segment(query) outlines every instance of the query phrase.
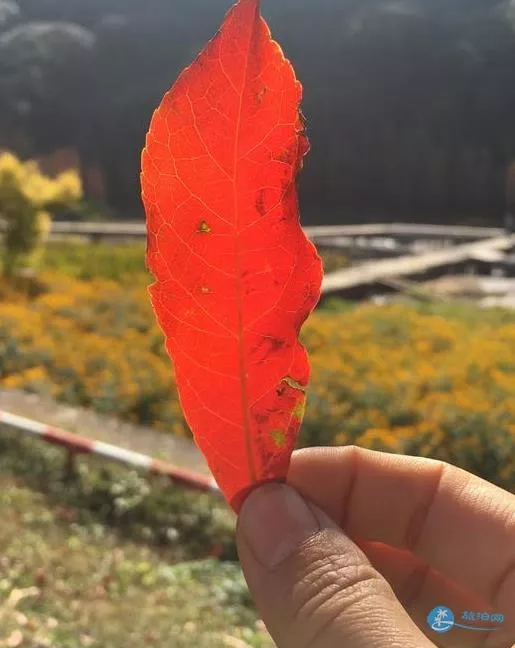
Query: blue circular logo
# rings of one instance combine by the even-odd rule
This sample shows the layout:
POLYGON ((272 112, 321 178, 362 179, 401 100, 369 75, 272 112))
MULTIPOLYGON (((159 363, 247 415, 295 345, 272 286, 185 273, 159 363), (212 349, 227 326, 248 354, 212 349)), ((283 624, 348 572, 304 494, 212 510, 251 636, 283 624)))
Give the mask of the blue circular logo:
POLYGON ((455 622, 455 618, 452 610, 445 606, 437 606, 431 610, 427 617, 427 623, 432 630, 439 633, 445 633, 452 629, 455 622))

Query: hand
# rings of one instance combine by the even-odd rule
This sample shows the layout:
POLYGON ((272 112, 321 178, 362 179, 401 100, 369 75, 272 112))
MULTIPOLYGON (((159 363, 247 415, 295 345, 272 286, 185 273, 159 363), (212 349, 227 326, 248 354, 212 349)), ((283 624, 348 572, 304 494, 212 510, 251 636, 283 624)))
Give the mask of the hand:
POLYGON ((458 468, 434 460, 379 453, 354 447, 309 449, 294 454, 287 485, 269 484, 252 491, 243 505, 238 522, 237 539, 241 565, 261 616, 279 648, 393 648, 464 647, 507 648, 515 646, 515 496, 458 468), (446 606, 454 612, 456 624, 497 627, 494 631, 475 631, 454 627, 441 635, 430 628, 426 619, 435 606, 446 606), (504 623, 469 622, 462 620, 464 611, 504 614, 504 623))

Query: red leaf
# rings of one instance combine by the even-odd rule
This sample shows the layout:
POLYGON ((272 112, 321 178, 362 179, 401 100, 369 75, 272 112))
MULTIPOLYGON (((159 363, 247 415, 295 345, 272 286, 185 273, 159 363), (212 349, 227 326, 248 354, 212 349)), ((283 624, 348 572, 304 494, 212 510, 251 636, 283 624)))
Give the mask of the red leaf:
POLYGON ((155 312, 167 339, 167 349, 173 361, 180 399, 188 423, 216 479, 232 506, 238 510, 247 492, 257 483, 285 479, 304 411, 305 393, 310 371, 307 355, 298 340, 299 330, 321 296, 322 265, 314 246, 308 241, 299 224, 296 177, 309 146, 299 108, 303 89, 260 14, 260 0, 241 0, 229 12, 220 31, 166 95, 153 116, 142 158, 142 188, 148 228, 147 262, 157 282, 150 289, 155 312))

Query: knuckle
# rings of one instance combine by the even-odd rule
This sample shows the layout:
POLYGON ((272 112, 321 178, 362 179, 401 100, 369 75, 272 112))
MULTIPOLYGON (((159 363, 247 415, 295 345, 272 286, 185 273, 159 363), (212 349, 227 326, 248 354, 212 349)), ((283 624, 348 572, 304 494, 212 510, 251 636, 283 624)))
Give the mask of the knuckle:
POLYGON ((299 640, 297 646, 312 646, 343 616, 348 620, 361 616, 376 607, 378 599, 394 598, 393 592, 388 584, 370 564, 364 560, 359 550, 342 553, 335 547, 328 551, 328 536, 331 532, 323 531, 313 538, 305 549, 305 555, 303 576, 296 584, 292 593, 292 606, 291 615, 292 625, 299 629, 299 640))

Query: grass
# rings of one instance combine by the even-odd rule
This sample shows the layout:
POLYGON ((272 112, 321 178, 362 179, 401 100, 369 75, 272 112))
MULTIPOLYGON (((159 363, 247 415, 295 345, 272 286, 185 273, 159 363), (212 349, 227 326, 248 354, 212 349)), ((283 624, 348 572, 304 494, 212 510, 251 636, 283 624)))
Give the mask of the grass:
POLYGON ((0 583, 0 646, 15 646, 18 637, 32 645, 77 647, 82 646, 109 648, 151 646, 211 648, 228 646, 228 636, 245 640, 245 645, 258 647, 268 645, 264 636, 257 628, 256 621, 240 571, 234 563, 220 563, 214 559, 178 564, 171 563, 163 553, 124 539, 102 526, 85 527, 69 522, 74 513, 63 507, 50 506, 45 496, 3 476, 0 480, 0 549, 2 572, 0 583))
MULTIPOLYGON (((55 271, 79 279, 105 278, 124 283, 136 279, 145 282, 150 282, 151 278, 145 268, 145 243, 122 243, 112 244, 104 243, 92 244, 79 242, 61 241, 49 242, 46 248, 41 270, 55 271)), ((325 272, 330 272, 348 266, 348 261, 341 252, 325 250, 320 253, 324 263, 325 272)))
POLYGON ((108 468, 94 461, 82 459, 77 474, 63 476, 63 453, 34 440, 21 438, 15 433, 0 428, 0 646, 14 648, 18 645, 115 648, 138 648, 142 645, 179 648, 221 648, 227 646, 269 648, 273 645, 259 623, 234 554, 232 513, 211 498, 177 490, 159 481, 148 481, 140 475, 122 468, 108 468), (215 546, 232 560, 221 561, 209 556, 209 548, 215 546))
POLYGON ((505 309, 498 307, 479 308, 475 303, 464 300, 453 300, 448 302, 417 302, 414 306, 418 313, 425 315, 431 315, 438 316, 444 319, 456 321, 467 325, 473 328, 479 322, 484 325, 497 326, 501 326, 510 325, 515 323, 515 310, 505 309))
POLYGON ((145 243, 111 244, 104 243, 92 244, 79 242, 57 241, 48 243, 45 252, 42 264, 42 270, 56 271, 62 274, 85 280, 96 278, 103 278, 123 282, 132 281, 136 278, 142 281, 150 282, 150 278, 145 268, 145 243))
MULTIPOLYGON (((455 321, 472 328, 479 324, 493 326, 503 326, 515 323, 515 311, 500 307, 492 307, 482 308, 470 300, 460 299, 445 301, 428 301, 406 300, 400 298, 397 303, 404 301, 408 305, 410 310, 425 316, 435 316, 447 321, 455 321)), ((349 313, 360 307, 360 303, 350 301, 336 297, 328 299, 320 306, 321 310, 337 314, 349 313)))

